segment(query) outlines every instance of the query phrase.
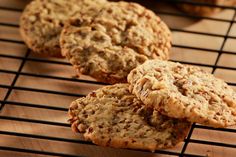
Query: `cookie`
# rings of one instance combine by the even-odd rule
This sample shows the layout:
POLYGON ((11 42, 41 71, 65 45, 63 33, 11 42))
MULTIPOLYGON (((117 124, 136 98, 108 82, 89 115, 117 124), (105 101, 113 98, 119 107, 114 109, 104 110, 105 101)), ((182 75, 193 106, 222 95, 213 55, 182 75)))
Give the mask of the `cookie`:
POLYGON ((164 22, 151 11, 135 3, 121 2, 112 2, 105 7, 95 16, 93 18, 84 16, 74 16, 64 28, 61 35, 60 42, 62 50, 62 55, 66 57, 77 70, 81 74, 90 75, 99 81, 112 84, 117 83, 127 82, 127 76, 130 71, 138 65, 144 63, 147 59, 158 58, 165 60, 169 58, 169 50, 171 46, 171 42, 170 31, 164 22))
POLYGON ((90 94, 85 97, 78 99, 72 103, 69 110, 69 114, 71 117, 72 129, 73 131, 82 133, 85 138, 86 139, 100 146, 108 146, 118 148, 126 148, 150 150, 153 151, 157 149, 167 148, 172 147, 184 140, 192 124, 184 120, 170 118, 166 116, 160 115, 157 111, 150 108, 146 108, 144 104, 134 95, 129 92, 128 88, 128 84, 116 84, 114 85, 107 86, 90 93, 90 94))
MULTIPOLYGON (((212 7, 200 5, 184 4, 179 4, 178 7, 184 11, 191 14, 195 15, 206 16, 217 12, 221 10, 219 7, 212 7)), ((192 2, 196 2, 210 4, 214 5, 231 6, 236 5, 236 0, 192 0, 192 2)))
POLYGON ((200 68, 167 61, 157 60, 151 60, 146 62, 142 65, 131 71, 128 77, 128 81, 130 84, 130 91, 143 101, 148 107, 152 107, 159 111, 161 114, 176 118, 185 118, 191 122, 195 122, 214 127, 226 127, 236 124, 236 93, 225 82, 202 70, 200 68))
POLYGON ((26 6, 26 7, 20 19, 20 32, 23 39, 29 48, 33 50, 33 51, 42 55, 47 56, 61 57, 61 52, 59 42, 59 37, 65 21, 69 19, 68 18, 76 13, 79 14, 95 14, 106 1, 107 0, 35 0, 26 6))

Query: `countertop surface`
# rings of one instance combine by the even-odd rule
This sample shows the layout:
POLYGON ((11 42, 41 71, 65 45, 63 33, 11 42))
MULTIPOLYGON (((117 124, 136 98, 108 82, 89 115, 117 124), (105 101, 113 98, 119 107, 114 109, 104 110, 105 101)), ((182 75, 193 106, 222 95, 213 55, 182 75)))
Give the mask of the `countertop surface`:
MULTIPOLYGON (((5 99, 5 103, 0 113, 0 156, 5 157, 20 156, 45 156, 65 154, 78 156, 109 157, 142 157, 171 156, 164 153, 176 154, 181 152, 185 142, 180 143, 177 147, 155 153, 134 150, 107 148, 96 146, 88 142, 82 143, 83 139, 81 135, 72 133, 68 123, 67 109, 70 103, 81 95, 85 95, 89 92, 104 85, 97 83, 91 78, 85 76, 75 79, 75 72, 71 65, 64 59, 44 58, 31 53, 27 56, 27 49, 20 36, 18 26, 21 13, 28 0, 0 0, 0 98, 1 104, 5 99), (23 152, 31 150, 45 155, 34 154, 3 150, 1 149, 19 148, 23 152)), ((214 75, 223 79, 236 89, 236 22, 234 18, 235 10, 228 9, 204 19, 200 19, 187 16, 179 11, 172 5, 163 4, 151 0, 147 5, 152 7, 162 19, 166 22, 173 32, 173 44, 171 60, 177 61, 198 66, 210 72, 214 71, 214 75)), ((224 129, 213 129, 196 125, 188 142, 185 153, 203 156, 222 157, 233 157, 236 153, 236 127, 224 129)))

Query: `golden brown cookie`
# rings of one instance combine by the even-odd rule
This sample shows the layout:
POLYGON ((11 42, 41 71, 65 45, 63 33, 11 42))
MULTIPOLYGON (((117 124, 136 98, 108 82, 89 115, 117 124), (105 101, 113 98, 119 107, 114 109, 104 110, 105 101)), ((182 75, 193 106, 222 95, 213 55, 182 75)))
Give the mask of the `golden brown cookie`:
POLYGON ((157 60, 151 60, 146 62, 142 65, 131 71, 128 77, 128 81, 130 84, 130 90, 148 106, 157 109, 161 114, 176 118, 185 118, 189 121, 211 126, 216 127, 226 127, 236 124, 236 92, 228 86, 225 82, 202 70, 200 68, 167 61, 157 60))
MULTIPOLYGON (((179 4, 178 7, 184 11, 191 14, 196 15, 205 16, 209 15, 213 13, 215 13, 221 10, 219 7, 212 7, 200 5, 184 4, 179 4)), ((210 4, 214 5, 231 6, 236 5, 236 0, 192 0, 192 2, 196 2, 210 4)))
POLYGON ((111 86, 107 86, 90 93, 90 94, 85 97, 78 99, 71 104, 69 111, 70 119, 73 131, 82 133, 85 138, 100 146, 108 146, 118 148, 127 148, 148 150, 153 151, 157 149, 167 148, 172 147, 184 140, 185 137, 190 129, 191 123, 187 122, 184 120, 170 118, 166 116, 160 115, 157 111, 150 108, 146 108, 144 104, 132 94, 128 91, 128 84, 116 84, 111 86))
POLYGON ((59 37, 65 21, 72 15, 76 13, 78 14, 82 14, 86 13, 87 15, 91 14, 95 14, 106 1, 107 0, 35 0, 26 6, 26 7, 21 17, 20 22, 20 32, 23 39, 29 48, 35 52, 45 56, 50 56, 61 57, 61 52, 59 42, 59 37))
POLYGON ((147 59, 158 58, 165 60, 169 58, 169 51, 171 44, 170 31, 164 22, 151 11, 135 3, 121 2, 113 2, 105 7, 95 16, 93 18, 85 16, 74 16, 64 28, 61 35, 60 42, 62 49, 62 53, 81 74, 90 75, 99 81, 112 84, 120 82, 127 82, 127 76, 130 71, 138 65, 144 63, 147 59))

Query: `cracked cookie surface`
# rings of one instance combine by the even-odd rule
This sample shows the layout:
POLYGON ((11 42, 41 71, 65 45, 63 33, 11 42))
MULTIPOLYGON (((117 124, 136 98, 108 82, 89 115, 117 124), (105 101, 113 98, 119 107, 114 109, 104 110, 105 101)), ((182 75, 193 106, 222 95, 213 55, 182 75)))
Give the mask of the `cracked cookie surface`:
POLYGON ((162 114, 175 118, 185 118, 191 122, 195 122, 215 127, 226 127, 236 124, 236 92, 223 81, 204 71, 197 67, 185 65, 168 61, 155 60, 151 60, 146 62, 142 65, 131 71, 128 77, 128 81, 130 84, 130 91, 143 101, 148 106, 157 109, 162 114))
POLYGON ((135 3, 121 2, 114 3, 114 1, 105 7, 96 15, 93 18, 84 16, 83 17, 79 16, 79 17, 74 16, 64 28, 60 40, 63 56, 67 57, 73 66, 77 69, 79 73, 92 76, 99 81, 112 84, 116 83, 127 82, 127 76, 130 70, 143 63, 148 59, 159 58, 165 60, 169 58, 169 51, 171 44, 170 31, 164 22, 151 11, 135 3))
POLYGON ((150 108, 146 108, 144 104, 134 95, 129 92, 128 88, 128 84, 114 84, 116 85, 107 86, 99 89, 82 98, 80 98, 70 104, 69 115, 71 116, 70 123, 71 121, 73 131, 82 133, 85 139, 89 140, 98 145, 105 146, 109 146, 117 148, 124 148, 141 149, 153 151, 157 149, 167 148, 172 147, 184 140, 192 124, 184 120, 171 118, 159 114, 157 111, 150 108))
POLYGON ((76 13, 78 14, 82 14, 86 13, 87 15, 96 13, 102 5, 106 3, 106 0, 35 0, 29 3, 24 10, 20 20, 20 32, 23 39, 29 48, 35 52, 47 56, 61 57, 61 52, 59 42, 59 37, 65 21, 71 16, 76 13))

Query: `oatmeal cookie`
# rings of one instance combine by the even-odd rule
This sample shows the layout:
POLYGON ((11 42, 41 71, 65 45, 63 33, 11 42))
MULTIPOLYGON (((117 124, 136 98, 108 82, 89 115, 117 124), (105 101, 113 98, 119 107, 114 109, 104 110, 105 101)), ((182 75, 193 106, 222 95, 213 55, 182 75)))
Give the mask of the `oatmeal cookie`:
POLYGON ((236 124, 236 94, 234 90, 228 86, 225 82, 202 70, 200 68, 167 61, 157 60, 151 60, 146 62, 142 65, 131 71, 128 77, 128 81, 130 84, 130 91, 143 101, 147 106, 158 110, 161 114, 176 118, 185 118, 189 121, 211 126, 216 127, 226 127, 236 124))
POLYGON ((148 150, 153 151, 157 149, 167 148, 172 147, 184 140, 190 128, 191 124, 185 120, 170 118, 166 116, 160 115, 157 111, 150 108, 146 108, 144 104, 132 94, 128 91, 128 84, 116 84, 114 85, 107 86, 90 93, 88 96, 78 99, 72 103, 69 110, 69 114, 71 117, 70 121, 72 124, 72 131, 83 133, 85 139, 89 140, 98 145, 119 148, 127 148, 148 150))
POLYGON ((85 16, 74 16, 64 28, 61 35, 60 42, 62 50, 62 55, 65 56, 78 71, 79 73, 92 76, 99 81, 112 84, 116 83, 127 82, 127 76, 130 71, 138 65, 142 64, 148 59, 158 58, 165 60, 169 58, 169 51, 171 44, 170 31, 164 22, 151 11, 135 3, 121 2, 111 2, 96 15, 93 18, 85 16))
MULTIPOLYGON (((209 7, 200 5, 184 4, 179 4, 178 7, 182 10, 188 13, 195 15, 205 16, 209 15, 213 13, 215 13, 221 10, 219 7, 209 7)), ((216 5, 231 6, 236 5, 236 0, 192 0, 193 2, 197 2, 209 4, 216 5)))

